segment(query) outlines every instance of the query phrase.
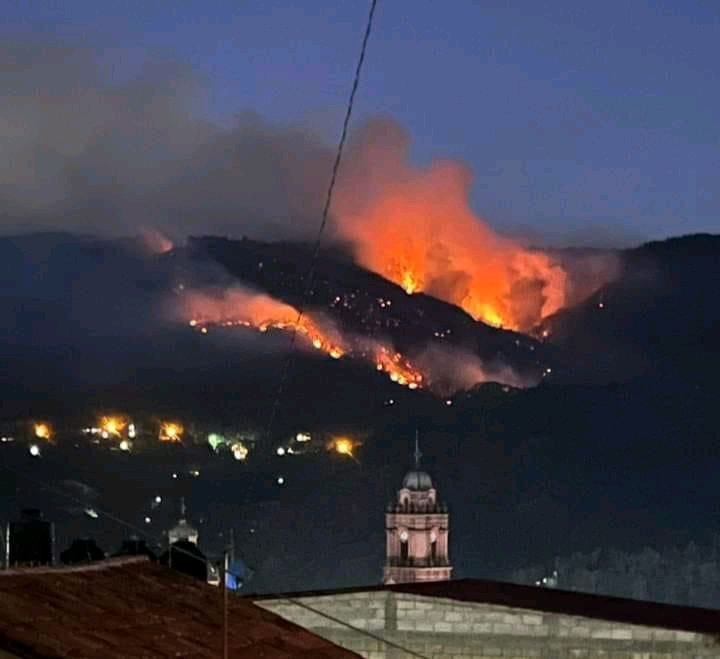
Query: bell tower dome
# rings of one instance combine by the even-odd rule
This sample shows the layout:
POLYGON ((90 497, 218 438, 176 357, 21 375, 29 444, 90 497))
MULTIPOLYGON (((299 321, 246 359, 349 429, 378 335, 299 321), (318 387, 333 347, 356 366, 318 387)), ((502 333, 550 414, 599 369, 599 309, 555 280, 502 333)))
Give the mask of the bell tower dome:
POLYGON ((448 554, 448 514, 446 506, 438 502, 437 493, 430 476, 420 468, 421 456, 419 445, 419 439, 416 433, 414 461, 414 468, 406 473, 396 500, 389 505, 386 514, 386 560, 384 570, 384 584, 424 581, 441 581, 450 579, 451 571, 448 554))

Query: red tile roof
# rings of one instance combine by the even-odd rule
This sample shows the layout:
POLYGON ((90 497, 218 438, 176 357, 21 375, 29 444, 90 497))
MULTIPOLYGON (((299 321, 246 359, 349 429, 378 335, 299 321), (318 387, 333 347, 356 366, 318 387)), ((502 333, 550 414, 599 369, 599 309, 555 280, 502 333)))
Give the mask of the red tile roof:
MULTIPOLYGON (((8 570, 0 573, 0 649, 31 659, 69 658, 76 659, 125 659, 131 657, 159 658, 174 657, 217 659, 222 656, 223 591, 139 557, 112 560, 83 567, 8 570)), ((335 645, 255 605, 248 600, 230 594, 229 599, 229 654, 231 658, 284 659, 295 657, 314 659, 350 658, 359 656, 335 645)))

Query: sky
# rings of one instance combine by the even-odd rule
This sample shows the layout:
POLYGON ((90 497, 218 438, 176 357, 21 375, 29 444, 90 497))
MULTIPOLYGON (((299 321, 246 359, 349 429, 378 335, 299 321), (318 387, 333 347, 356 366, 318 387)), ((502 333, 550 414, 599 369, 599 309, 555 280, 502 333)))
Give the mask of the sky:
MULTIPOLYGON (((604 3, 564 0, 496 2, 414 0, 410 2, 380 0, 356 108, 355 123, 375 115, 389 115, 409 132, 413 159, 423 164, 436 157, 461 159, 473 170, 472 205, 493 227, 541 241, 581 244, 624 244, 685 233, 717 230, 720 201, 716 183, 720 174, 720 90, 715 83, 714 68, 720 59, 720 14, 712 0, 608 0, 604 3)), ((330 143, 336 142, 369 4, 358 0, 305 0, 187 1, 180 3, 152 0, 100 3, 88 0, 3 2, 0 38, 35 44, 44 42, 86 48, 106 64, 106 75, 118 81, 132 79, 154 62, 172 62, 190 71, 205 92, 192 107, 197 116, 229 126, 240 113, 252 111, 271 123, 304 125, 330 143)))

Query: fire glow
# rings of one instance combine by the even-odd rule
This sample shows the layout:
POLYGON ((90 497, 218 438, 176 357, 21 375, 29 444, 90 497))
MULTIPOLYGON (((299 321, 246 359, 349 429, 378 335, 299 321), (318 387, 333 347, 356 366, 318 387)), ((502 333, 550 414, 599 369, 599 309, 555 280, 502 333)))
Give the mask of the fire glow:
POLYGON ((378 371, 385 372, 393 382, 411 389, 420 389, 423 385, 424 379, 422 373, 407 359, 389 347, 375 342, 369 347, 358 347, 365 342, 345 339, 327 323, 315 319, 306 313, 301 316, 295 308, 263 294, 254 294, 237 288, 226 291, 219 297, 196 291, 188 291, 183 298, 182 314, 190 319, 188 323, 192 328, 206 335, 210 327, 240 327, 253 328, 263 333, 272 329, 284 331, 296 331, 307 345, 337 360, 346 356, 372 361, 378 371))
POLYGON ((524 248, 516 242, 498 235, 474 213, 469 204, 471 173, 462 163, 447 160, 434 162, 422 169, 408 162, 408 138, 393 122, 371 122, 356 144, 333 208, 339 237, 352 245, 359 264, 398 284, 409 294, 423 292, 461 307, 474 318, 493 326, 526 331, 567 304, 567 273, 545 253, 524 248))

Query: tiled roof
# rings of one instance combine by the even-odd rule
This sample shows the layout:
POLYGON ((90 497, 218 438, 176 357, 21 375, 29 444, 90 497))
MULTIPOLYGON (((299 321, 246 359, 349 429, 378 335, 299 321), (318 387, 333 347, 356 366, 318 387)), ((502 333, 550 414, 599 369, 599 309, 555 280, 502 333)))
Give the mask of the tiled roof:
POLYGON ((720 636, 720 611, 700 608, 670 605, 658 603, 537 587, 473 579, 458 579, 447 581, 410 583, 353 588, 330 591, 317 591, 279 595, 247 596, 257 601, 268 599, 300 598, 310 596, 328 596, 355 592, 386 591, 496 605, 605 620, 615 622, 694 632, 720 636))
MULTIPOLYGON (((142 557, 133 557, 73 568, 20 569, 0 572, 0 650, 33 659, 67 658, 78 659, 108 659, 184 657, 201 659, 222 657, 223 618, 223 595, 221 590, 153 563, 142 557)), ((357 656, 237 596, 229 595, 229 658, 283 659, 300 657, 323 659, 348 658, 357 656)))

